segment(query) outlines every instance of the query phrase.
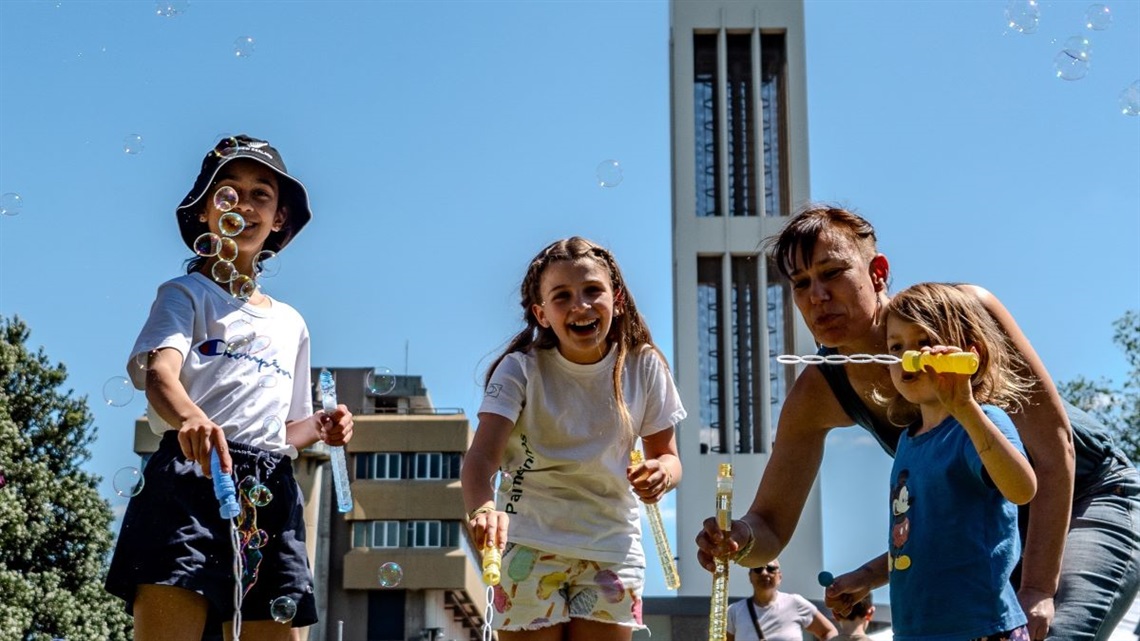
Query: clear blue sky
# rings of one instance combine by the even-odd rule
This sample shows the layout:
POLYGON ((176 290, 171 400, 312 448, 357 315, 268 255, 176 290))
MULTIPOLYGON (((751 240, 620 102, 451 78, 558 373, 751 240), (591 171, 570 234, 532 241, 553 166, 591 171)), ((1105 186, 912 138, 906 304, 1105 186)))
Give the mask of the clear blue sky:
MULTIPOLYGON (((662 348, 672 353, 668 13, 666 2, 189 2, 177 17, 157 17, 154 2, 26 2, 0 1, 0 193, 20 193, 23 213, 0 219, 0 314, 21 316, 32 328, 31 343, 68 366, 69 385, 92 401, 99 436, 89 468, 105 477, 104 493, 121 509, 109 483, 116 469, 138 463, 131 451, 132 422, 145 409, 141 393, 124 408, 103 405, 103 383, 118 375, 159 283, 180 273, 186 256, 172 211, 191 185, 203 154, 219 134, 245 132, 271 140, 310 190, 315 220, 281 256, 282 270, 264 289, 299 308, 310 324, 315 365, 382 366, 423 376, 436 406, 461 407, 474 419, 484 367, 520 323, 516 290, 528 258, 554 238, 580 233, 613 248, 662 348), (624 180, 615 188, 598 187, 594 168, 606 158, 620 162, 624 180), (253 55, 234 57, 234 41, 252 36, 253 55), (124 138, 140 134, 143 151, 124 154, 124 138)), ((924 280, 972 281, 988 287, 1011 309, 1056 378, 1124 376, 1126 362, 1111 341, 1111 322, 1140 303, 1140 118, 1120 115, 1117 95, 1140 76, 1140 2, 1107 2, 1115 20, 1105 32, 1083 27, 1088 2, 1041 2, 1041 27, 1030 36, 1006 28, 1003 2, 810 2, 806 6, 811 197, 852 206, 876 223, 898 287, 924 280), (1067 38, 1081 33, 1094 45, 1088 77, 1071 83, 1053 77, 1053 59, 1067 38)), ((826 563, 844 570, 881 551, 886 458, 852 429, 832 436, 823 474, 826 563)), ((674 541, 675 550, 692 554, 691 543, 674 541)), ((665 594, 657 576, 648 593, 665 594)))

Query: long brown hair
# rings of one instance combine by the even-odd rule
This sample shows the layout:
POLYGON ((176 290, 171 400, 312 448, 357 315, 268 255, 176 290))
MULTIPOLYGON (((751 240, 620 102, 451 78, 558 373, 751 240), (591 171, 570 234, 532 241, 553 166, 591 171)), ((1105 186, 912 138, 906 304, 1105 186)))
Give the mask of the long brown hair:
POLYGON ((627 355, 645 345, 651 346, 664 363, 664 358, 654 344, 648 325, 639 312, 632 294, 627 287, 619 265, 610 251, 589 240, 576 236, 552 242, 532 259, 520 287, 520 304, 523 310, 524 329, 513 337, 504 351, 490 365, 485 378, 485 385, 490 383, 491 376, 501 361, 509 354, 515 352, 529 352, 533 349, 557 348, 558 340, 553 329, 541 326, 532 310, 532 306, 542 304, 541 279, 546 268, 557 261, 573 261, 585 258, 595 261, 608 271, 615 297, 615 311, 620 308, 622 313, 614 317, 606 339, 607 345, 616 345, 617 351, 612 376, 614 397, 624 426, 632 433, 632 420, 625 402, 622 384, 622 374, 627 355))

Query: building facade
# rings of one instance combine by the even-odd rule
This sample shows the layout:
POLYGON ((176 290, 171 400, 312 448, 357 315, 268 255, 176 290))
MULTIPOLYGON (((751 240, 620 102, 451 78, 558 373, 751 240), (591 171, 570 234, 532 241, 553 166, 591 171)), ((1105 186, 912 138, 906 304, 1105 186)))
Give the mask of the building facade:
MULTIPOLYGON (((776 363, 777 354, 813 352, 813 340, 793 309, 789 287, 759 249, 760 241, 778 232, 793 209, 809 200, 805 53, 803 4, 799 1, 673 0, 670 5, 674 298, 674 373, 689 416, 678 428, 678 443, 686 475, 677 492, 677 531, 681 585, 678 596, 647 600, 646 613, 670 618, 669 638, 701 638, 706 632, 711 575, 698 565, 692 545, 706 518, 714 514, 716 470, 721 462, 734 464, 734 503, 739 514, 750 504, 771 450, 780 404, 795 374, 795 368, 776 363)), ((813 579, 822 566, 822 517, 818 486, 812 490, 792 542, 781 557, 785 567, 798 569, 785 575, 783 589, 820 600, 823 592, 813 579)), ((731 573, 730 592, 734 598, 751 593, 744 570, 731 573)))

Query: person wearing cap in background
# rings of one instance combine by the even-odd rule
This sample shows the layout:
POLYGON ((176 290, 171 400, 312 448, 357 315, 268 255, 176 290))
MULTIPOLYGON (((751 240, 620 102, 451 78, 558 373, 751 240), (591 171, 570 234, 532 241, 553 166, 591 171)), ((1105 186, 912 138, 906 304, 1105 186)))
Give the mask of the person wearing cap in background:
POLYGON ((128 373, 136 388, 146 390, 150 428, 163 438, 146 465, 141 489, 128 506, 106 581, 106 590, 126 601, 126 610, 133 614, 135 641, 194 641, 225 631, 233 637, 232 621, 240 622, 241 637, 250 641, 291 639, 291 629, 317 622, 312 574, 307 561, 302 501, 290 460, 318 441, 342 446, 352 438, 353 417, 343 404, 333 413, 313 412, 310 379, 310 340, 305 321, 294 308, 261 292, 257 285, 260 263, 285 248, 312 217, 305 187, 287 171, 279 153, 265 141, 243 135, 223 140, 205 156, 196 183, 175 212, 183 241, 196 255, 187 262, 187 273, 162 284, 128 360, 128 373), (243 513, 235 520, 243 571, 240 592, 236 592, 230 520, 221 516, 210 478, 211 453, 216 450, 222 472, 235 477, 243 513), (239 616, 235 616, 235 599, 243 602, 239 616))
POLYGON ((726 641, 802 641, 804 629, 822 641, 832 640, 837 634, 835 626, 806 598, 798 594, 780 592, 778 589, 782 581, 780 561, 774 560, 765 565, 749 569, 748 577, 753 590, 752 596, 735 602, 728 607, 726 641))

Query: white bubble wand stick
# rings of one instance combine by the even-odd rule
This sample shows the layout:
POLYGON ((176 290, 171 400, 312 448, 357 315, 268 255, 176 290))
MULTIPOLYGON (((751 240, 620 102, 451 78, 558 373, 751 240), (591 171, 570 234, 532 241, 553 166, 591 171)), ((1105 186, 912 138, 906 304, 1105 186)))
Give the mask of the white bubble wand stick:
MULTIPOLYGON (((330 459, 339 512, 344 513, 350 512, 353 507, 353 501, 344 448, 343 446, 330 446, 330 459)), ((319 384, 323 409, 330 417, 337 410, 337 400, 335 388, 335 383, 331 374, 327 369, 322 369, 319 375, 319 384)))
MULTIPOLYGON (((662 568, 667 589, 674 590, 680 588, 680 580, 671 548, 664 527, 660 510, 658 503, 647 504, 643 502, 658 555, 662 568)), ((630 452, 630 460, 632 465, 638 465, 644 462, 644 456, 640 450, 635 449, 630 452)))
POLYGON ((855 364, 901 364, 904 371, 919 372, 929 365, 935 372, 973 375, 979 367, 979 356, 972 352, 962 352, 938 354, 913 350, 903 352, 902 357, 886 354, 859 354, 847 355, 837 354, 821 355, 817 354, 803 355, 784 354, 776 356, 777 363, 786 364, 818 365, 822 364, 839 365, 850 363, 855 364))

